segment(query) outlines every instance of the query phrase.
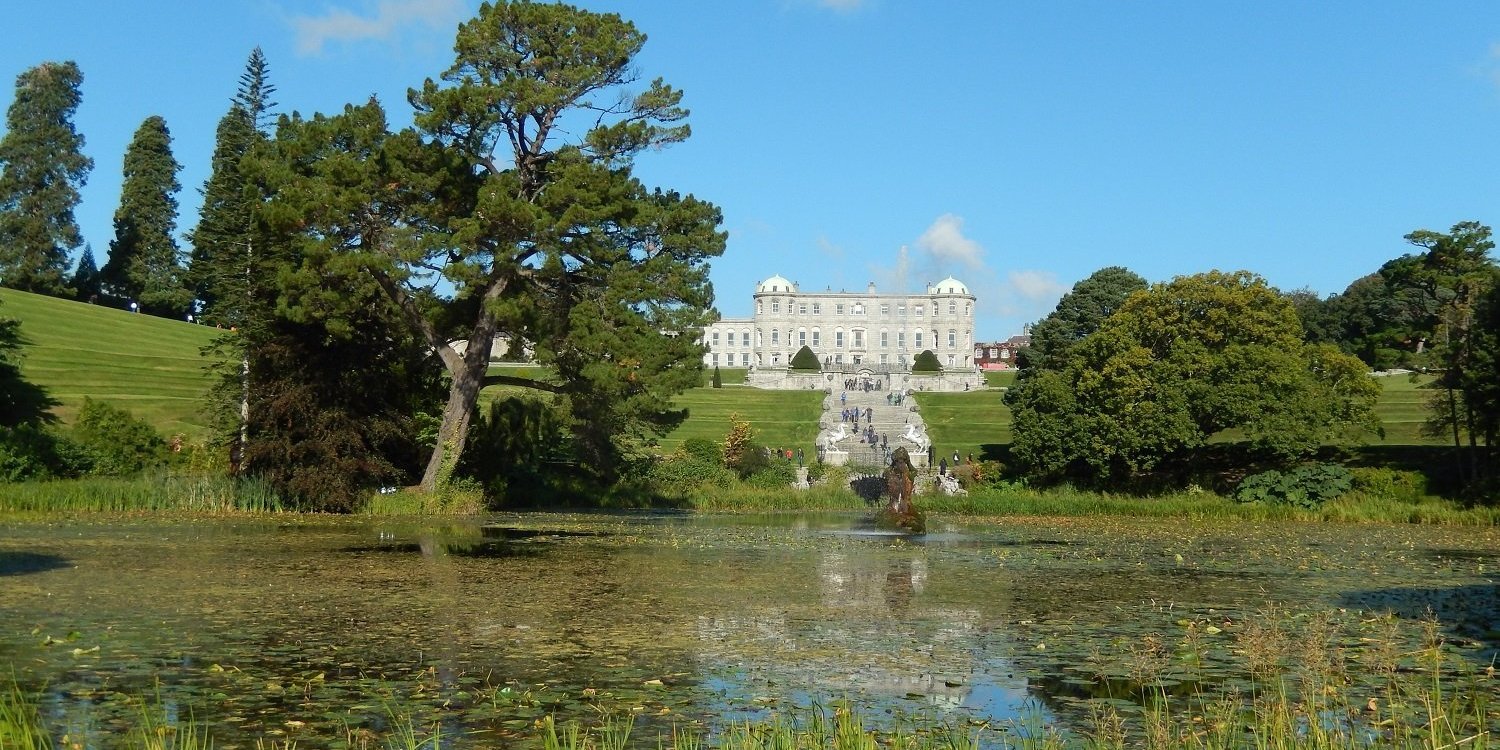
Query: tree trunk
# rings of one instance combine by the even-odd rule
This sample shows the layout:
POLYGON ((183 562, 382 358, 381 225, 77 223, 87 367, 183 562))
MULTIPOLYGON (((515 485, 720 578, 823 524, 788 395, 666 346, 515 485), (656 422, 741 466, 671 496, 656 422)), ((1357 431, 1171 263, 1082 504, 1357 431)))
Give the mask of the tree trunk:
POLYGON ((476 327, 468 342, 459 367, 451 369, 452 383, 434 448, 419 486, 422 492, 432 493, 449 480, 464 450, 471 420, 487 371, 496 328, 496 324, 491 315, 482 315, 480 324, 476 327))

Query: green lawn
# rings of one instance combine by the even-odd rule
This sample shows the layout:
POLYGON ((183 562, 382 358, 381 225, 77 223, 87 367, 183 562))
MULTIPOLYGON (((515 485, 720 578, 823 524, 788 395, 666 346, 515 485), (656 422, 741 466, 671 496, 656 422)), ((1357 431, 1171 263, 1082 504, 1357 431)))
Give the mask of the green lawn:
POLYGON ((168 434, 182 433, 197 439, 208 431, 201 409, 209 383, 200 352, 221 330, 8 289, 0 289, 0 316, 20 320, 24 348, 23 375, 46 390, 59 404, 53 411, 64 423, 74 418, 85 396, 124 407, 168 434))
POLYGON ((676 399, 677 406, 688 409, 688 420, 663 439, 663 452, 673 451, 687 438, 700 438, 721 442, 729 427, 729 415, 735 411, 752 424, 758 443, 772 447, 794 448, 801 446, 812 456, 823 395, 822 391, 775 391, 728 385, 727 372, 721 372, 727 385, 720 389, 705 387, 687 391, 676 399))
POLYGON ((1003 402, 1003 393, 997 389, 981 391, 944 393, 921 393, 915 397, 938 455, 950 456, 956 450, 963 456, 973 455, 977 461, 983 458, 996 459, 1001 445, 1010 443, 1012 435, 1012 414, 1003 402))
POLYGON ((1377 378, 1382 386, 1382 394, 1375 408, 1385 430, 1385 438, 1371 437, 1369 443, 1377 445, 1439 445, 1450 444, 1451 440, 1421 435, 1420 429, 1427 416, 1426 402, 1436 392, 1430 387, 1435 379, 1431 376, 1419 376, 1415 379, 1409 376, 1397 375, 1377 378))

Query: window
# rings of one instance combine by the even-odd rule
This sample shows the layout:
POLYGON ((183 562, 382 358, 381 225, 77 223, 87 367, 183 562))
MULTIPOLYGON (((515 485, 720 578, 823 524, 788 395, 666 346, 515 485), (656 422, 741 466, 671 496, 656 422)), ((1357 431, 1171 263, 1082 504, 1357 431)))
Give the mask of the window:
POLYGON ((806 329, 799 329, 798 334, 798 346, 805 346, 807 342, 807 334, 806 329))
POLYGON ((812 347, 816 348, 820 346, 820 333, 819 329, 815 328, 812 331, 812 347))
POLYGON ((714 352, 711 356, 711 363, 714 367, 719 365, 719 354, 714 352))
POLYGON ((748 329, 744 329, 742 332, 742 346, 749 347, 751 343, 751 338, 750 333, 748 329))
POLYGON ((949 354, 947 357, 947 365, 950 369, 955 366, 955 355, 949 354))
POLYGON ((836 304, 836 315, 843 315, 845 309, 843 304, 836 304))
POLYGON ((907 310, 906 304, 900 304, 897 309, 898 311, 898 316, 905 317, 907 310))
POLYGON ((815 301, 812 305, 812 314, 817 315, 821 314, 821 304, 815 301))
POLYGON ((880 307, 880 314, 883 316, 888 316, 890 312, 890 304, 882 304, 880 307))
POLYGON ((844 344, 844 333, 841 329, 835 332, 835 348, 843 348, 844 344))
POLYGON ((956 314, 956 301, 950 299, 948 313, 950 316, 956 314))
POLYGON ((864 331, 857 329, 853 331, 853 346, 856 348, 864 348, 864 331))
POLYGON ((952 349, 956 348, 957 344, 956 339, 956 331, 953 329, 948 329, 948 348, 952 349))
POLYGON ((763 338, 763 331, 760 329, 756 329, 756 346, 760 347, 764 345, 763 338))
POLYGON ((922 305, 916 305, 914 311, 915 317, 923 317, 924 309, 922 305))
POLYGON ((779 299, 772 299, 772 314, 779 314, 780 310, 780 303, 779 299))
POLYGON ((971 303, 966 303, 964 312, 966 316, 967 315, 970 314, 971 310, 971 303))
POLYGON ((906 345, 906 336, 904 331, 898 331, 897 336, 897 344, 898 348, 904 349, 906 345))
POLYGON ((879 355, 879 364, 884 365, 888 364, 888 355, 884 353, 879 355))
POLYGON ((712 344, 714 347, 718 347, 720 343, 720 332, 715 330, 712 334, 712 344))
POLYGON ((807 315, 807 306, 804 302, 798 305, 798 315, 807 315))
POLYGON ((771 332, 771 346, 777 346, 780 344, 779 335, 779 329, 773 328, 771 332))
POLYGON ((741 366, 748 367, 750 357, 749 353, 741 353, 741 366))
POLYGON ((841 364, 843 363, 843 358, 842 354, 837 354, 833 357, 835 362, 841 364))
POLYGON ((756 305, 756 314, 758 315, 763 314, 763 301, 757 300, 756 305))
POLYGON ((862 304, 854 304, 852 307, 852 314, 857 315, 864 315, 864 308, 862 304))
POLYGON ((1004 360, 1010 358, 1010 349, 1000 349, 1000 359, 1004 360))
POLYGON ((914 344, 916 348, 920 349, 923 345, 923 340, 922 333, 920 330, 914 332, 914 344))
POLYGON ((880 334, 880 348, 889 348, 889 337, 887 331, 882 330, 880 334))

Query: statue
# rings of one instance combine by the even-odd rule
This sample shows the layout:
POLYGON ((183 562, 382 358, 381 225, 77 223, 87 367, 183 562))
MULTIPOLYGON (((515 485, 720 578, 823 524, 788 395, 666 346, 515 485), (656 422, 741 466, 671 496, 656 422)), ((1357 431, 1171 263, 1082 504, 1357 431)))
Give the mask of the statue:
POLYGON ((841 422, 837 426, 835 430, 831 431, 828 437, 827 444, 832 445, 848 437, 849 434, 846 428, 846 424, 841 422))
POLYGON ((885 472, 886 488, 888 503, 876 517, 881 525, 898 529, 911 533, 922 533, 925 529, 925 517, 912 506, 915 470, 905 447, 898 447, 893 453, 890 465, 885 472))
POLYGON ((923 432, 918 429, 916 425, 908 423, 903 437, 908 441, 916 445, 918 449, 925 453, 930 442, 923 432))

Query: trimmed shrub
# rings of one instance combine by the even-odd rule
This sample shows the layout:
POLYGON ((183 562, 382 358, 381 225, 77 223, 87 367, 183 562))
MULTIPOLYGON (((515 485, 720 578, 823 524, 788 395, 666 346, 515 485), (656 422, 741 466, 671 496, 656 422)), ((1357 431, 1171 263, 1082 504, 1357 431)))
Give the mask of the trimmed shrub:
POLYGON ((1337 464, 1323 463, 1302 466, 1285 473, 1275 470, 1270 470, 1246 477, 1236 490, 1235 499, 1241 503, 1258 502, 1287 504, 1305 508, 1317 508, 1329 500, 1339 497, 1351 489, 1353 477, 1349 470, 1337 464))
POLYGON ((942 372, 943 369, 936 355, 930 350, 924 350, 915 357, 912 367, 912 372, 942 372))
POLYGON ((712 387, 716 389, 721 389, 723 386, 722 379, 719 367, 716 365, 714 368, 711 380, 712 387))
POLYGON ((689 438, 682 443, 680 450, 682 454, 698 462, 709 466, 722 467, 724 463, 724 453, 722 447, 716 442, 702 438, 689 438))
POLYGON ((807 370, 816 371, 821 370, 821 363, 818 358, 808 346, 804 345, 796 352, 790 361, 789 365, 790 369, 797 370, 807 370))
POLYGON ((1427 495, 1427 479, 1421 472, 1400 470, 1384 467, 1361 467, 1352 470, 1353 490, 1364 494, 1372 498, 1406 502, 1417 502, 1427 495))

